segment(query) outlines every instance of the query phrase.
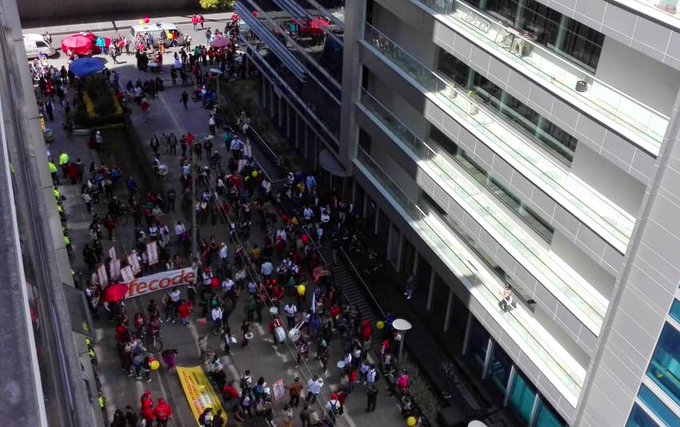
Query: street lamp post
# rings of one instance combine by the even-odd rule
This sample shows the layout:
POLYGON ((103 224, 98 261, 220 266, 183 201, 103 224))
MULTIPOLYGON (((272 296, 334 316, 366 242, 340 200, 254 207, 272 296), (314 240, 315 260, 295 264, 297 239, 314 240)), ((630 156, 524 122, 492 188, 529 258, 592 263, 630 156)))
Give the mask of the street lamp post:
POLYGON ((399 346, 399 351, 398 358, 400 364, 402 359, 405 337, 407 332, 412 329, 411 323, 404 319, 399 318, 394 320, 392 323, 392 328, 401 334, 401 338, 399 346))
POLYGON ((194 257, 197 252, 197 240, 198 234, 196 212, 196 177, 197 173, 195 160, 195 151, 192 145, 191 150, 191 176, 192 194, 191 205, 192 231, 192 235, 191 256, 190 261, 194 257))

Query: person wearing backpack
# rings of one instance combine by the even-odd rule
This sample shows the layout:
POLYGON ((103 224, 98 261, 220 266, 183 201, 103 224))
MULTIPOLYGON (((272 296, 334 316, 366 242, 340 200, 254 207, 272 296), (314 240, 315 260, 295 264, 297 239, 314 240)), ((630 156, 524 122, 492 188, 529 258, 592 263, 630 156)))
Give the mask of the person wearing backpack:
POLYGON ((326 403, 325 407, 326 411, 326 418, 328 422, 333 427, 337 421, 337 418, 342 415, 342 408, 336 393, 332 393, 330 400, 326 403))

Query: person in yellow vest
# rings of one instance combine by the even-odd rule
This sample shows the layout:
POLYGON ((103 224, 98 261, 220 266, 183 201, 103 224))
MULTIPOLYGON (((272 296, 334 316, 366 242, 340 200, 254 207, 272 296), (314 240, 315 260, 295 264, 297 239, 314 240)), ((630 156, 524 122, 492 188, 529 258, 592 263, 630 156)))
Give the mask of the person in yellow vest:
POLYGON ((48 164, 49 169, 52 179, 54 185, 60 185, 60 183, 58 177, 58 170, 56 165, 51 161, 49 161, 48 164))
POLYGON ((68 154, 66 152, 62 151, 61 150, 58 160, 60 168, 61 166, 63 176, 66 177, 67 169, 70 162, 70 158, 68 154))

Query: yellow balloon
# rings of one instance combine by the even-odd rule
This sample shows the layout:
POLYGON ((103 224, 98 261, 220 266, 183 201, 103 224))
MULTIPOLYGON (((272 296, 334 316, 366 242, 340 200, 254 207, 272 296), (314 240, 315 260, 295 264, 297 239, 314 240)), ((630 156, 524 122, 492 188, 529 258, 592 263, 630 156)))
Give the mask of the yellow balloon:
POLYGON ((297 292, 299 296, 304 296, 306 291, 306 287, 303 285, 298 285, 297 288, 297 292))
POLYGON ((139 22, 139 25, 144 25, 144 21, 145 20, 141 19, 137 22, 139 22))
POLYGON ((256 171, 252 171, 251 175, 254 179, 255 178, 258 176, 258 172, 256 171))
POLYGON ((376 324, 376 327, 378 330, 382 330, 383 329, 385 325, 383 321, 378 321, 376 324))
POLYGON ((408 427, 414 427, 417 423, 417 421, 415 417, 411 416, 407 418, 407 422, 406 422, 408 427))
POLYGON ((155 371, 159 369, 160 365, 160 362, 157 360, 153 360, 150 364, 151 370, 155 371))

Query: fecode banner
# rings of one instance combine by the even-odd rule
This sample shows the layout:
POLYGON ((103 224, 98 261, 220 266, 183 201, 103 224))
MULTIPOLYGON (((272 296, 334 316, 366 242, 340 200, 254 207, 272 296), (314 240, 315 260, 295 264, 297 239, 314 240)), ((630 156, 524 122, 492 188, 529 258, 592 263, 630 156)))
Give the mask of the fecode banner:
POLYGON ((134 279, 128 283, 128 292, 125 299, 137 297, 162 290, 169 289, 179 286, 185 285, 191 282, 195 282, 195 274, 192 268, 181 269, 166 271, 134 279))
POLYGON ((219 410, 222 410, 222 415, 226 417, 226 412, 222 409, 220 401, 211 384, 201 367, 177 367, 177 373, 189 405, 197 422, 199 417, 208 406, 212 407, 212 412, 215 413, 219 410))

